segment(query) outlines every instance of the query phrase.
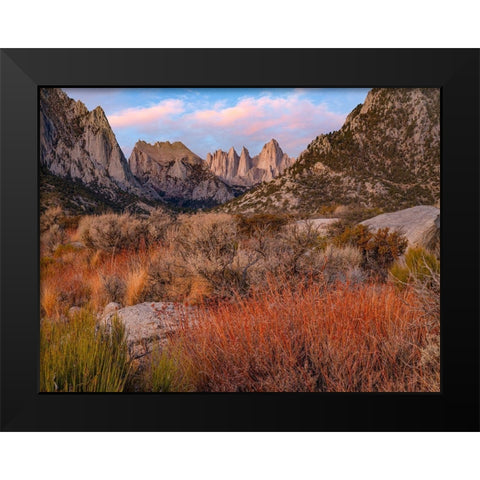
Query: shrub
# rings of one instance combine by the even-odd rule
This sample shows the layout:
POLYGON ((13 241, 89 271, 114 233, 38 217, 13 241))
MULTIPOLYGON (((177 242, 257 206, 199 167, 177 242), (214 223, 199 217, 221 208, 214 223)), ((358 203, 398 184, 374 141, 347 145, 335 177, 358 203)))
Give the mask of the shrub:
POLYGON ((274 233, 279 231, 282 227, 288 223, 288 217, 284 215, 277 215, 265 213, 259 213, 261 214, 245 215, 236 215, 235 217, 237 224, 239 233, 250 237, 255 234, 274 233))
POLYGON ((325 245, 323 237, 319 234, 318 230, 312 223, 307 221, 304 225, 290 225, 282 230, 281 234, 276 237, 272 240, 271 250, 270 254, 276 251, 279 256, 279 265, 282 269, 281 273, 293 278, 299 276, 300 278, 321 273, 324 266, 324 259, 319 254, 325 245))
POLYGON ((66 241, 66 234, 63 228, 56 224, 54 224, 48 228, 45 232, 41 234, 40 239, 41 247, 44 253, 48 255, 52 255, 56 250, 60 246, 66 241))
POLYGON ((107 297, 104 303, 115 302, 120 303, 124 300, 126 292, 126 286, 125 282, 119 275, 115 274, 109 275, 102 275, 100 276, 103 289, 107 297))
POLYGON ((40 258, 40 269, 42 270, 46 270, 53 267, 56 264, 56 260, 53 258, 46 256, 40 258))
POLYGON ((396 284, 405 287, 409 287, 413 288, 420 299, 420 308, 423 314, 434 322, 438 322, 440 317, 440 264, 434 255, 429 253, 421 248, 413 248, 408 250, 402 262, 398 262, 391 268, 390 272, 396 284))
POLYGON ((329 216, 333 216, 338 214, 342 207, 335 204, 331 204, 329 205, 323 205, 318 209, 318 213, 321 215, 329 217, 329 216))
POLYGON ((337 247, 331 244, 326 247, 323 255, 325 268, 324 269, 324 273, 327 281, 331 283, 338 281, 359 281, 363 279, 362 275, 359 269, 362 263, 362 255, 359 249, 348 245, 343 247, 337 247))
POLYGON ((83 310, 65 321, 46 319, 41 322, 40 345, 40 391, 45 392, 119 392, 123 390, 129 373, 129 361, 124 327, 119 320, 114 320, 110 329, 97 324, 96 317, 93 313, 83 310))
POLYGON ((68 215, 61 217, 59 221, 59 225, 66 230, 73 230, 78 228, 79 224, 80 221, 82 217, 78 215, 72 216, 66 216, 68 215))
POLYGON ((395 263, 390 270, 390 272, 394 278, 401 283, 429 282, 434 274, 440 274, 440 266, 439 262, 433 254, 429 253, 421 247, 409 248, 406 253, 403 261, 395 263))
POLYGON ((376 208, 367 208, 360 205, 352 204, 354 205, 350 205, 340 206, 335 209, 334 215, 340 217, 345 224, 352 226, 362 221, 380 214, 383 213, 382 209, 376 208))
POLYGON ((88 253, 87 249, 71 251, 69 244, 57 247, 54 257, 41 257, 40 262, 40 289, 41 315, 49 317, 62 315, 72 306, 79 306, 88 303, 92 298, 92 291, 90 283, 90 275, 93 274, 89 271, 87 257, 88 253))
POLYGON ((145 222, 145 232, 147 244, 151 244, 160 242, 164 241, 168 230, 173 224, 174 220, 172 216, 164 211, 163 209, 157 208, 151 212, 148 218, 145 222))
POLYGON ((321 253, 325 245, 325 240, 311 222, 304 225, 286 225, 276 233, 256 230, 252 236, 240 239, 238 251, 234 260, 234 264, 236 271, 237 287, 232 283, 232 289, 237 288, 236 293, 245 294, 252 288, 267 284, 269 276, 280 276, 293 283, 321 277, 324 267, 325 260, 321 253), (241 285, 241 289, 237 285, 241 285))
POLYGON ((129 214, 115 215, 117 214, 103 214, 105 215, 85 217, 80 221, 79 228, 79 234, 81 239, 87 247, 93 250, 103 250, 110 253, 114 253, 124 249, 138 249, 145 237, 145 225, 141 220, 129 214))
POLYGON ((80 249, 74 245, 70 244, 61 244, 60 246, 59 244, 53 253, 53 256, 57 258, 66 255, 71 254, 75 254, 80 249))
POLYGON ((63 212, 60 206, 56 206, 54 207, 50 207, 46 210, 40 215, 40 231, 41 233, 45 232, 50 229, 53 225, 58 225, 60 220, 63 216, 63 212))
POLYGON ((175 298, 170 297, 169 287, 172 283, 176 275, 173 261, 164 254, 155 254, 152 258, 149 264, 147 274, 147 283, 146 287, 149 295, 153 301, 159 300, 178 300, 175 298))
POLYGON ((351 245, 360 249, 362 256, 362 267, 369 272, 382 278, 385 278, 389 268, 399 256, 403 254, 408 244, 404 236, 398 232, 394 231, 392 232, 387 228, 372 232, 367 226, 359 224, 354 227, 346 227, 344 231, 334 239, 334 243, 339 246, 351 245))
POLYGON ((236 225, 231 216, 218 214, 213 215, 203 214, 186 219, 180 227, 180 233, 177 240, 178 253, 190 275, 200 275, 211 285, 213 295, 217 297, 229 297, 233 291, 246 289, 243 283, 242 269, 238 262, 239 243, 236 225))

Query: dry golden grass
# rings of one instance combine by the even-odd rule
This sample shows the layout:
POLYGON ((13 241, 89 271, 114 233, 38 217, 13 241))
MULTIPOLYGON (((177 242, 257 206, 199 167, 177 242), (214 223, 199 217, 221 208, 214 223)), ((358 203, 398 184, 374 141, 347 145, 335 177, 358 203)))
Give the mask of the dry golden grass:
POLYGON ((102 309, 110 299, 105 291, 104 283, 100 275, 96 274, 92 275, 88 278, 88 282, 92 293, 89 304, 96 312, 102 309))
POLYGON ((113 300, 128 305, 143 301, 178 301, 196 304, 209 300, 234 299, 237 294, 248 295, 250 290, 265 284, 268 276, 284 276, 294 283, 314 275, 324 275, 329 282, 354 277, 361 280, 359 252, 351 247, 340 248, 329 246, 324 251, 324 241, 314 232, 299 232, 294 229, 256 232, 257 237, 239 234, 236 218, 226 214, 181 215, 176 222, 162 216, 153 218, 152 225, 129 215, 108 215, 81 218, 78 229, 65 230, 66 239, 49 256, 42 255, 42 286, 48 294, 43 301, 50 312, 60 314, 72 306, 89 306, 97 311, 113 300), (71 245, 72 240, 82 237, 90 248, 79 249, 71 245), (133 240, 139 229, 144 232, 153 230, 147 242, 142 235, 136 244, 133 240))
POLYGON ((359 249, 327 245, 316 232, 304 233, 289 229, 245 235, 240 234, 233 217, 223 214, 182 215, 175 223, 160 216, 147 241, 131 242, 141 222, 128 216, 82 221, 78 230, 72 228, 62 232, 63 243, 45 242, 41 262, 41 317, 50 320, 65 317, 71 306, 86 307, 96 314, 113 300, 129 306, 144 301, 172 301, 197 305, 199 314, 195 321, 184 325, 160 357, 159 366, 151 366, 152 381, 147 383, 153 390, 242 391, 438 391, 440 379, 439 358, 439 276, 429 272, 428 281, 398 288, 392 283, 367 282, 359 249), (99 237, 89 248, 75 248, 70 242, 79 238, 81 228, 99 237), (119 224, 130 241, 125 245, 117 244, 112 236, 119 224), (90 222, 106 222, 111 226, 108 238, 103 238, 100 226, 91 227, 90 222), (104 249, 96 247, 106 241, 104 249))
POLYGON ((55 316, 59 314, 59 309, 58 311, 59 304, 57 300, 57 290, 54 284, 50 282, 48 283, 44 282, 41 287, 40 296, 40 304, 42 311, 46 316, 51 317, 55 316))
POLYGON ((108 302, 117 301, 125 305, 131 305, 137 303, 141 300, 149 279, 148 274, 148 268, 158 245, 154 245, 148 249, 144 247, 134 250, 119 250, 115 253, 98 250, 93 251, 85 248, 74 251, 68 248, 58 248, 52 257, 42 257, 41 268, 42 314, 47 316, 64 314, 72 306, 87 306, 96 311, 101 311, 108 302))
POLYGON ((201 276, 197 275, 192 277, 189 291, 188 296, 186 300, 189 305, 195 305, 203 303, 212 293, 213 289, 211 284, 204 278, 201 276))
POLYGON ((185 323, 178 336, 172 339, 171 347, 181 361, 184 369, 197 378, 196 391, 303 391, 356 392, 439 391, 439 322, 422 314, 417 296, 412 289, 400 290, 391 285, 365 284, 353 287, 345 283, 328 288, 314 283, 296 288, 283 287, 289 283, 275 281, 266 289, 259 290, 250 298, 209 308, 201 308, 194 322, 185 323))
POLYGON ((125 305, 133 305, 140 302, 142 298, 142 294, 146 286, 147 281, 148 277, 146 269, 141 267, 137 267, 137 268, 128 272, 126 279, 125 305))

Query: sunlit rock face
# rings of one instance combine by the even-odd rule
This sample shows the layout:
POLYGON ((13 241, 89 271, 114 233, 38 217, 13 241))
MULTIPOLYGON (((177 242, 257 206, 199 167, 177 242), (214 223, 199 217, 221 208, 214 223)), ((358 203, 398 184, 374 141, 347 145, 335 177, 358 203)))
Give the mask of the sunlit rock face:
POLYGON ((226 201, 234 197, 231 188, 214 174, 210 170, 202 159, 190 150, 181 142, 158 142, 152 145, 143 141, 138 141, 135 146, 129 158, 130 169, 142 188, 153 191, 162 199, 184 206, 198 207, 215 205, 226 201))
POLYGON ((276 140, 272 139, 271 141, 265 144, 260 154, 252 158, 248 150, 243 146, 240 157, 233 147, 227 152, 218 150, 212 154, 207 154, 206 163, 213 173, 230 185, 252 186, 262 182, 267 182, 284 172, 284 170, 293 164, 294 160, 284 153, 276 140))
POLYGON ((70 99, 60 88, 46 88, 40 90, 40 164, 51 173, 57 176, 80 182, 113 200, 118 199, 124 192, 147 198, 156 198, 155 192, 144 191, 131 172, 126 159, 118 143, 102 108, 98 107, 90 112, 82 102, 70 99))

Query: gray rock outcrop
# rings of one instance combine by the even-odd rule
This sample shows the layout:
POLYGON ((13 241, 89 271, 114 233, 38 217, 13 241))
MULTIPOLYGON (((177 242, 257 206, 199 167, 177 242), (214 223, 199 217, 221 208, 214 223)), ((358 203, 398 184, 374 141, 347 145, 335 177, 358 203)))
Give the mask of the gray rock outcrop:
MULTIPOLYGON (((98 107, 91 111, 81 102, 70 98, 59 88, 43 88, 40 92, 40 157, 43 179, 49 178, 43 189, 46 195, 50 197, 50 191, 56 191, 65 204, 70 204, 75 196, 73 207, 83 210, 93 209, 106 200, 109 207, 132 208, 145 212, 149 210, 148 203, 159 205, 166 203, 196 208, 218 205, 234 197, 234 190, 207 168, 204 161, 181 143, 159 142, 152 145, 142 141, 137 142, 128 163, 118 143, 102 108, 98 107)), ((227 164, 229 169, 223 173, 228 177, 232 175, 231 169, 237 169, 238 158, 232 148, 227 164)))
POLYGON ((238 175, 240 158, 234 148, 232 147, 228 153, 219 149, 212 154, 208 153, 206 157, 206 163, 213 173, 225 181, 229 183, 238 175))
POLYGON ((259 155, 254 158, 253 163, 256 168, 264 171, 260 181, 269 181, 283 172, 288 167, 292 165, 293 161, 288 155, 284 153, 275 139, 273 139, 265 145, 259 155))
POLYGON ((178 329, 182 322, 187 321, 187 315, 192 314, 192 307, 187 307, 182 305, 169 302, 146 302, 140 304, 118 309, 113 309, 103 314, 101 321, 108 326, 112 324, 112 320, 115 316, 125 325, 128 347, 131 355, 138 358, 151 352, 152 348, 160 346, 165 343, 168 337, 178 329))
POLYGON ((436 249, 439 243, 440 237, 440 210, 433 206, 417 206, 410 208, 395 212, 382 214, 360 223, 367 226, 373 231, 385 228, 392 230, 398 231, 404 235, 408 241, 409 246, 418 246, 431 249, 436 249))
POLYGON ((144 191, 132 174, 125 157, 119 146, 103 110, 100 106, 90 112, 83 103, 70 98, 59 88, 42 88, 40 92, 40 162, 50 173, 60 177, 79 182, 112 200, 116 201, 126 193, 145 198, 158 198, 154 192, 144 191))
POLYGON ((122 308, 121 304, 120 304, 116 302, 109 302, 105 307, 103 313, 104 316, 112 314, 116 312, 122 308))
POLYGON ((247 150, 244 146, 239 157, 233 147, 227 152, 219 150, 212 154, 207 154, 206 163, 212 172, 230 185, 247 186, 252 186, 262 182, 268 182, 282 173, 287 168, 293 164, 294 160, 284 153, 275 139, 264 145, 260 154, 252 158, 247 150))
POLYGON ((222 203, 234 197, 232 189, 206 167, 205 162, 197 155, 191 151, 182 142, 157 142, 152 145, 143 141, 138 141, 135 146, 129 158, 129 164, 132 172, 136 179, 142 187, 154 191, 162 199, 183 206, 197 207, 202 206, 211 206, 222 203))

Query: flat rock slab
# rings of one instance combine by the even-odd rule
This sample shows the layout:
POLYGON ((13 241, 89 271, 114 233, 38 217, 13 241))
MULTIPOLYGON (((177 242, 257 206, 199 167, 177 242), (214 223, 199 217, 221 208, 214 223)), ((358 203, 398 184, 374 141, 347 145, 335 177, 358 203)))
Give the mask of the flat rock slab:
POLYGON ((109 311, 102 316, 102 321, 111 326, 112 319, 116 316, 122 321, 126 329, 128 347, 130 352, 133 357, 140 357, 149 353, 154 345, 161 345, 166 343, 168 336, 177 330, 182 322, 186 321, 188 315, 192 313, 193 307, 188 307, 181 304, 169 302, 147 302, 136 305, 122 308, 115 311, 109 311))
POLYGON ((410 246, 418 246, 430 248, 435 242, 439 240, 440 224, 440 209, 433 206, 417 206, 410 208, 395 212, 382 214, 360 223, 367 226, 374 232, 380 229, 387 228, 401 232, 407 239, 410 246))

